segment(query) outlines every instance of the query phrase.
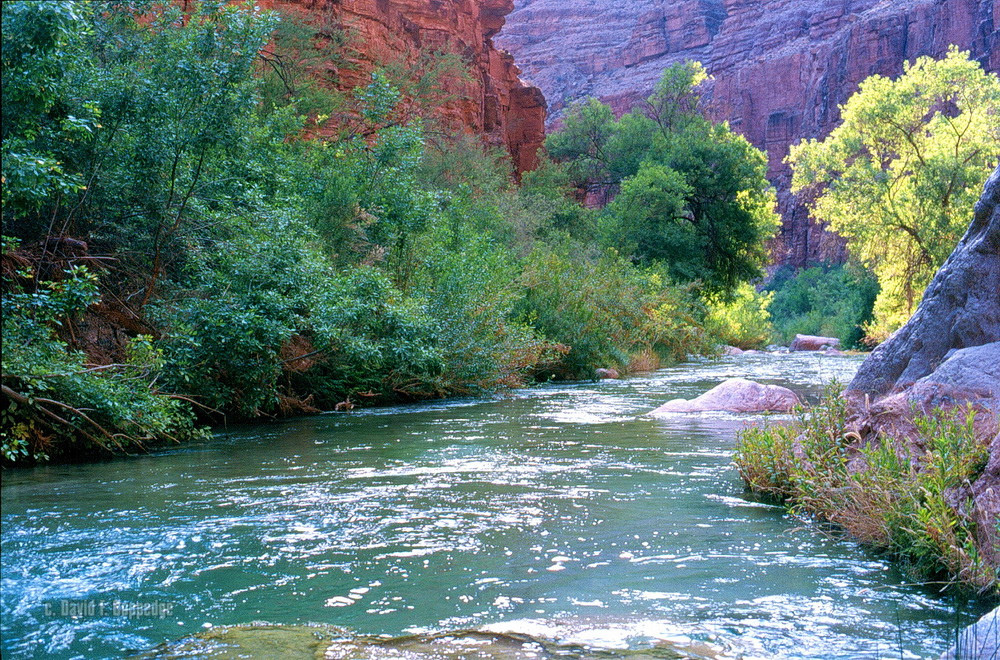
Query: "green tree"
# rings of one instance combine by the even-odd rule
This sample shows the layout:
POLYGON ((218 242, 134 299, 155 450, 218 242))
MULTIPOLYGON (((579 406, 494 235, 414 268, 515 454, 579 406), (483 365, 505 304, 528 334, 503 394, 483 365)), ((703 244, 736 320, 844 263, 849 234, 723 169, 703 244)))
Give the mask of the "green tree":
POLYGON ((593 99, 571 110, 561 131, 555 133, 545 142, 551 156, 566 163, 571 180, 579 187, 614 198, 603 214, 603 242, 639 264, 665 263, 672 278, 679 282, 700 281, 707 295, 728 297, 740 283, 759 277, 767 260, 766 242, 778 228, 774 191, 766 180, 766 156, 724 124, 714 124, 701 114, 699 86, 708 78, 699 62, 684 62, 667 68, 652 95, 643 103, 617 120, 609 107, 593 99))
POLYGON ((73 98, 71 75, 86 64, 82 41, 89 32, 87 5, 79 2, 63 1, 27 2, 5 2, 2 17, 3 42, 2 47, 2 148, 3 215, 5 230, 12 233, 14 221, 21 225, 31 222, 46 227, 51 214, 41 213, 42 208, 64 199, 75 197, 83 185, 83 180, 73 168, 66 165, 64 154, 66 145, 85 140, 94 129, 96 110, 93 103, 73 98))
POLYGON ((811 213, 847 239, 853 255, 876 274, 881 288, 875 307, 875 319, 868 332, 876 339, 883 338, 908 319, 937 268, 944 262, 968 225, 970 214, 987 176, 1000 159, 1000 78, 987 72, 954 46, 942 60, 923 57, 904 67, 904 73, 895 81, 878 75, 868 78, 842 108, 843 122, 823 141, 809 140, 792 148, 787 161, 793 166, 793 193, 808 190, 816 193, 811 213))

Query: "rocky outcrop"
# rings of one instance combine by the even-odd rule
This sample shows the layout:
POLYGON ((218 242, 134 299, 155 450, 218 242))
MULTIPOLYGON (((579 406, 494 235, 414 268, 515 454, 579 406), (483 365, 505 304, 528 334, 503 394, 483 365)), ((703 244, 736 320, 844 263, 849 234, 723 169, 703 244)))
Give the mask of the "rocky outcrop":
POLYGON ((786 388, 774 385, 765 385, 741 378, 733 378, 726 381, 692 400, 677 399, 667 402, 649 413, 652 417, 668 416, 674 413, 721 411, 743 413, 768 412, 789 412, 799 401, 795 393, 786 388))
MULTIPOLYGON (((1000 517, 1000 167, 989 178, 968 231, 928 287, 917 310, 910 320, 866 359, 845 393, 850 414, 849 429, 863 442, 874 437, 893 438, 899 443, 914 442, 918 436, 913 420, 913 411, 927 414, 937 409, 946 411, 972 405, 975 437, 988 446, 989 459, 984 472, 972 483, 961 484, 949 493, 949 504, 975 519, 976 544, 982 557, 992 566, 1000 566, 1000 531, 995 524, 1000 517)), ((911 445, 910 456, 920 456, 925 448, 911 445)))
POLYGON ((514 8, 511 0, 263 0, 263 7, 298 14, 314 25, 338 27, 346 32, 348 44, 348 63, 335 72, 339 87, 350 88, 368 83, 373 67, 386 64, 415 64, 423 54, 452 53, 462 57, 469 69, 469 79, 447 81, 449 98, 435 111, 447 128, 485 136, 491 144, 507 148, 518 173, 533 169, 537 163, 536 153, 544 139, 546 103, 541 91, 522 82, 512 55, 493 46, 493 38, 504 25, 506 15, 514 8))
POLYGON ((894 77, 902 71, 903 62, 923 55, 942 56, 951 43, 968 50, 990 70, 1000 70, 1000 3, 988 0, 645 0, 518 0, 498 43, 512 52, 523 68, 525 78, 542 89, 550 103, 555 121, 570 102, 588 96, 600 97, 622 111, 649 94, 664 67, 679 60, 700 59, 715 79, 709 91, 709 111, 718 119, 724 119, 758 147, 768 149, 771 179, 778 186, 783 225, 778 251, 784 262, 797 266, 844 257, 843 241, 812 224, 802 203, 788 193, 790 174, 783 162, 789 145, 803 138, 823 138, 839 121, 839 105, 845 102, 863 79, 875 73, 894 77))

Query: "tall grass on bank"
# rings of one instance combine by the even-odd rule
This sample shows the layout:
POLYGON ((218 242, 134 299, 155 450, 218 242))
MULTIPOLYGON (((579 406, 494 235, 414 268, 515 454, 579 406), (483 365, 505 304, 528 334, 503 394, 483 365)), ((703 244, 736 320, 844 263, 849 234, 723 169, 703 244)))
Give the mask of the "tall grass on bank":
POLYGON ((763 425, 749 428, 740 433, 734 461, 749 491, 785 502, 794 513, 808 515, 837 525, 857 540, 898 558, 919 580, 943 579, 958 589, 998 594, 998 568, 985 560, 976 544, 976 525, 971 498, 950 506, 949 499, 958 499, 961 486, 970 484, 985 470, 989 449, 975 437, 972 410, 936 411, 929 415, 913 417, 919 436, 914 443, 883 437, 864 444, 845 428, 846 402, 839 395, 840 386, 832 382, 820 404, 810 409, 798 409, 794 423, 763 425), (918 456, 913 447, 924 448, 918 456))

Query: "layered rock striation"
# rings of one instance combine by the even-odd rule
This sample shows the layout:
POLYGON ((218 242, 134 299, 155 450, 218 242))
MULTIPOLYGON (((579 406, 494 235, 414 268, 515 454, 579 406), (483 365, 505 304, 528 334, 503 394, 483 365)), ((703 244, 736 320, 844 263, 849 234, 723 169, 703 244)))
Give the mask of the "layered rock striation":
POLYGON ((598 97, 623 111, 648 94, 667 65, 686 59, 700 60, 715 78, 708 92, 710 113, 719 120, 726 120, 758 147, 768 149, 771 179, 778 186, 780 210, 784 219, 780 252, 781 261, 797 266, 844 257, 842 242, 812 224, 802 202, 789 194, 790 173, 783 162, 790 145, 803 138, 823 138, 840 121, 839 108, 871 74, 895 76, 902 72, 903 62, 923 55, 942 56, 951 43, 968 50, 989 70, 1000 71, 1000 4, 990 0, 629 0, 518 0, 498 43, 512 52, 523 68, 525 78, 543 90, 555 121, 570 102, 589 96, 598 97))
POLYGON ((429 53, 450 53, 462 57, 470 74, 468 79, 448 81, 449 98, 435 111, 447 129, 485 136, 490 143, 508 149, 518 173, 531 169, 537 164, 536 152, 544 140, 546 104, 540 89, 522 83, 512 55, 494 46, 493 39, 504 25, 506 16, 514 9, 513 0, 264 0, 264 7, 303 15, 311 24, 336 27, 346 33, 348 44, 348 65, 335 72, 339 85, 345 89, 367 84, 374 67, 390 64, 414 65, 429 53))

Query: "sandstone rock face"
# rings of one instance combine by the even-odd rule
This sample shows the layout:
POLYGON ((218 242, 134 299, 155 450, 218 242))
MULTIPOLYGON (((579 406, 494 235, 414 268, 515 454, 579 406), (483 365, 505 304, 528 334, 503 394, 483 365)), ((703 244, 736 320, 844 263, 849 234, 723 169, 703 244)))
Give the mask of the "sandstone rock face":
POLYGON ((693 400, 677 399, 668 402, 649 413, 652 417, 681 413, 712 411, 743 412, 789 412, 799 401, 797 395, 786 388, 774 385, 766 385, 740 378, 734 378, 726 381, 693 400))
POLYGON ((784 221, 778 252, 784 262, 797 265, 844 258, 844 243, 811 222, 803 205, 789 194, 790 171, 782 163, 790 145, 803 138, 823 138, 839 121, 838 105, 845 102, 864 78, 876 73, 893 77, 902 72, 902 62, 923 55, 942 56, 951 43, 968 50, 989 70, 1000 71, 1000 3, 988 0, 632 0, 517 0, 498 42, 522 64, 525 78, 543 90, 556 120, 570 102, 589 96, 599 97, 622 111, 649 94, 664 67, 685 59, 701 60, 715 79, 709 92, 710 112, 718 119, 725 119, 756 146, 768 149, 771 179, 779 189, 779 205, 784 221))
POLYGON ((987 180, 983 195, 976 206, 972 224, 952 254, 934 277, 913 317, 866 359, 850 385, 849 390, 874 396, 905 387, 930 374, 945 361, 951 351, 1000 341, 1000 205, 1000 167, 987 180))
POLYGON ((402 62, 413 65, 423 53, 443 52, 460 55, 470 68, 470 80, 452 82, 448 91, 455 97, 439 107, 439 116, 450 129, 486 136, 490 143, 508 149, 518 173, 534 168, 537 163, 536 153, 544 140, 546 101, 540 90, 524 84, 519 78, 519 70, 510 54, 495 47, 492 39, 504 25, 506 15, 513 10, 513 0, 263 0, 262 7, 303 15, 311 24, 335 26, 347 32, 351 66, 336 72, 339 85, 345 89, 367 84, 374 66, 402 62))
POLYGON ((797 334, 789 347, 791 351, 817 351, 827 349, 837 349, 841 346, 838 338, 827 337, 797 334))

